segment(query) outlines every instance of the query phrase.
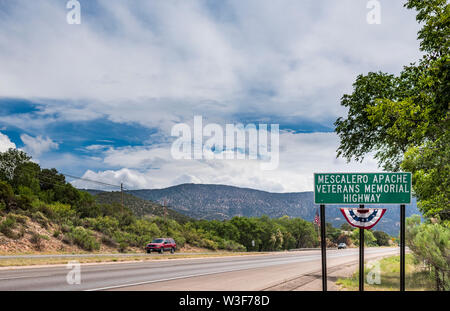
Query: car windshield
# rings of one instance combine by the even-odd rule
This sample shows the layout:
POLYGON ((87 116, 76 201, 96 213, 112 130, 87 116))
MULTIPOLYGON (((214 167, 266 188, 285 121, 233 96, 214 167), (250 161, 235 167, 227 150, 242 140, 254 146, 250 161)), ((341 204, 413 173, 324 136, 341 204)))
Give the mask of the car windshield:
POLYGON ((152 243, 163 243, 164 241, 164 239, 156 239, 152 240, 152 243))

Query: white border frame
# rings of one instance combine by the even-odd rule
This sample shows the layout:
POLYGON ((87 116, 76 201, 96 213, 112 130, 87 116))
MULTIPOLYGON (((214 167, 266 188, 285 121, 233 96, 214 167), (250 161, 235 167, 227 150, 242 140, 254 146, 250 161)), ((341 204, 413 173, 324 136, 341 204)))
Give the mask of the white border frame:
POLYGON ((410 172, 315 172, 314 174, 313 172, 314 194, 314 204, 317 205, 393 205, 412 204, 412 173, 410 172), (410 197, 409 202, 395 203, 353 203, 355 204, 349 203, 316 203, 316 180, 315 176, 318 174, 399 174, 401 173, 410 175, 410 197))

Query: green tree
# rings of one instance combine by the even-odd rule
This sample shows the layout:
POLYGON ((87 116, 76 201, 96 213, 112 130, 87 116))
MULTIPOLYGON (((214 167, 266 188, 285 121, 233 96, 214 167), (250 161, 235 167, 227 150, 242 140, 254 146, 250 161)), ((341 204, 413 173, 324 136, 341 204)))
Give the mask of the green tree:
POLYGON ((14 176, 11 183, 16 190, 21 186, 27 187, 35 194, 39 194, 40 189, 41 191, 39 178, 40 170, 40 166, 33 162, 25 162, 17 165, 14 171, 14 176))
POLYGON ((450 283, 449 279, 450 275, 450 230, 448 224, 430 223, 421 223, 420 216, 414 215, 406 220, 406 243, 413 253, 416 258, 431 267, 434 273, 434 277, 436 282, 436 290, 450 290, 450 283))
POLYGON ((331 223, 326 223, 326 237, 331 241, 336 244, 339 237, 341 234, 341 230, 337 228, 334 228, 331 223))
POLYGON ((41 189, 46 190, 53 190, 58 187, 64 186, 66 182, 65 180, 65 176, 59 173, 56 169, 52 168, 53 169, 42 169, 42 170, 39 174, 39 178, 41 185, 41 189))
POLYGON ((380 72, 371 72, 366 75, 359 75, 353 85, 353 92, 342 97, 341 104, 349 110, 346 118, 338 118, 335 123, 336 131, 340 138, 340 144, 336 155, 352 160, 362 161, 367 153, 374 152, 380 166, 389 171, 407 170, 413 172, 413 187, 419 201, 419 208, 427 217, 438 217, 444 220, 450 218, 449 210, 450 202, 450 137, 450 79, 449 75, 450 61, 449 45, 450 31, 450 6, 446 0, 408 0, 404 6, 417 11, 417 21, 423 25, 418 34, 420 48, 425 54, 418 63, 406 66, 398 76, 380 72))
POLYGON ((12 188, 7 182, 1 181, 0 182, 0 212, 5 209, 9 210, 14 201, 14 193, 12 188))
POLYGON ((284 227, 285 227, 287 232, 289 232, 289 235, 287 235, 288 241, 290 240, 292 244, 287 245, 286 249, 291 248, 303 248, 314 247, 318 245, 318 234, 315 230, 314 225, 310 222, 304 220, 300 218, 290 218, 282 217, 277 221, 284 227))
POLYGON ((27 153, 17 149, 11 148, 5 152, 0 152, 0 180, 9 181, 13 180, 15 173, 16 168, 22 164, 29 162, 32 158, 26 154, 27 153))
MULTIPOLYGON (((364 229, 364 245, 367 246, 376 246, 376 239, 374 235, 371 230, 364 229)), ((351 238, 354 243, 359 246, 360 240, 359 242, 360 229, 358 228, 352 231, 351 238)))
POLYGON ((353 227, 349 224, 346 222, 342 224, 341 223, 340 229, 343 231, 352 231, 353 229, 353 227))
POLYGON ((390 235, 383 231, 374 231, 373 234, 376 239, 376 244, 379 246, 389 246, 389 241, 391 240, 390 235))

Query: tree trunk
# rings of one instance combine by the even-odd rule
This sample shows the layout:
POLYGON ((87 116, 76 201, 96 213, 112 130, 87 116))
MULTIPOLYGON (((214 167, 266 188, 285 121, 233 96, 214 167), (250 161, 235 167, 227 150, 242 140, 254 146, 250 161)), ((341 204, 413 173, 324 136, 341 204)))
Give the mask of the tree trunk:
POLYGON ((436 268, 435 266, 435 271, 436 283, 437 291, 441 291, 445 290, 443 280, 441 280, 441 278, 439 268, 436 268))

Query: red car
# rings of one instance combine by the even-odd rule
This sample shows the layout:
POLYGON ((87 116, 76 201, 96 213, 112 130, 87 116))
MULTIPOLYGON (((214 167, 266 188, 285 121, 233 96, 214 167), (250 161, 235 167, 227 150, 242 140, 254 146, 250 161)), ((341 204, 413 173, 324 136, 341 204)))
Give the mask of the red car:
POLYGON ((173 254, 175 252, 176 248, 176 242, 171 238, 155 238, 157 239, 153 239, 151 243, 147 244, 146 249, 147 253, 151 253, 152 251, 156 251, 162 254, 165 251, 169 251, 173 254))

